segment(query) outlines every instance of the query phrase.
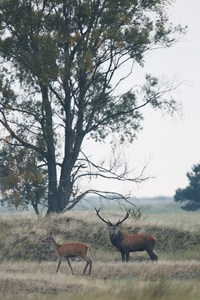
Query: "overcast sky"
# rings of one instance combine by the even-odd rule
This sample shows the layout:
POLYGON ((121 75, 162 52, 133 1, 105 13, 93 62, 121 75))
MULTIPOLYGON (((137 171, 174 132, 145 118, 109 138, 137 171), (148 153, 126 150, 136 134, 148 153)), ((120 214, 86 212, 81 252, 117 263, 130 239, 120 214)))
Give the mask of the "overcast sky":
POLYGON ((146 66, 153 74, 171 78, 175 77, 184 82, 178 89, 175 94, 178 100, 182 102, 183 108, 183 116, 181 119, 168 117, 162 118, 161 114, 157 113, 151 114, 151 116, 147 115, 144 123, 144 127, 135 146, 135 150, 138 154, 141 160, 149 154, 152 157, 148 169, 149 173, 158 177, 150 180, 138 188, 135 192, 136 196, 173 195, 177 188, 184 188, 188 183, 186 174, 194 164, 200 163, 200 138, 199 134, 200 128, 200 20, 199 16, 200 8, 200 1, 194 0, 189 1, 185 0, 177 0, 170 12, 173 23, 180 23, 188 26, 188 32, 181 41, 168 50, 157 51, 149 57, 146 66))
MULTIPOLYGON (((145 66, 142 72, 151 74, 159 77, 171 80, 174 78, 183 83, 174 94, 177 100, 182 102, 183 110, 183 118, 164 116, 159 112, 152 112, 147 109, 145 113, 145 119, 143 123, 143 129, 140 133, 136 142, 126 149, 130 164, 136 168, 136 173, 150 159, 145 175, 155 177, 140 185, 124 184, 120 187, 115 181, 112 186, 119 189, 124 189, 124 193, 130 190, 137 197, 149 197, 162 195, 173 196, 177 188, 184 188, 188 183, 186 174, 194 164, 200 163, 200 98, 200 20, 199 16, 200 8, 200 1, 196 0, 176 0, 170 11, 171 20, 175 24, 188 25, 188 33, 177 43, 169 49, 152 51, 146 58, 145 66)), ((111 182, 108 183, 104 182, 96 183, 96 187, 104 189, 111 186, 111 182)), ((140 76, 140 70, 138 74, 134 73, 134 76, 140 76)), ((99 147, 95 151, 102 151, 99 147)))

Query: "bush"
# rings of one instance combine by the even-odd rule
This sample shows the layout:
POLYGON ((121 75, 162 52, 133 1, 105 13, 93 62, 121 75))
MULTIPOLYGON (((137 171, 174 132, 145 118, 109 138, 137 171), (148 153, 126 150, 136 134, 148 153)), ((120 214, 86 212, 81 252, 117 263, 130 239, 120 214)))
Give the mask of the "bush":
MULTIPOLYGON (((55 253, 51 246, 42 243, 42 239, 51 232, 58 243, 71 242, 83 242, 90 243, 93 250, 93 254, 98 259, 106 260, 113 259, 113 255, 118 254, 117 250, 111 244, 107 227, 103 224, 99 224, 99 221, 92 223, 90 219, 87 220, 81 216, 75 217, 67 217, 64 215, 53 215, 44 218, 28 217, 24 216, 19 218, 13 217, 0 218, 0 260, 10 259, 19 260, 34 260, 38 261, 45 260, 51 260, 55 259, 55 253), (103 255, 99 256, 102 251, 103 255)), ((200 233, 196 232, 191 232, 169 227, 146 225, 143 230, 150 233, 156 237, 157 241, 156 248, 155 248, 159 258, 172 252, 177 253, 186 249, 195 249, 199 248, 200 242, 200 233)), ((124 226, 124 230, 130 231, 134 230, 124 226)), ((191 255, 188 259, 194 259, 192 252, 191 255)), ((135 253, 133 257, 137 256, 135 253)), ((200 259, 200 254, 198 258, 200 259)))

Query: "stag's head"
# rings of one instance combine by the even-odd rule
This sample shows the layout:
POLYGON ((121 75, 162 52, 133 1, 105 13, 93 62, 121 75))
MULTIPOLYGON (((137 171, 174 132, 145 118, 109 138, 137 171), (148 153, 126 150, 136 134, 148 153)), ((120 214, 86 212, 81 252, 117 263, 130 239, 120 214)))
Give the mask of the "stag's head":
POLYGON ((100 209, 96 209, 95 207, 96 214, 99 218, 102 221, 107 224, 109 228, 110 237, 113 241, 117 240, 116 241, 121 239, 121 235, 122 235, 120 228, 121 228, 121 224, 129 217, 130 211, 131 210, 127 211, 127 212, 125 217, 121 220, 120 220, 115 224, 111 223, 108 219, 107 221, 101 217, 99 213, 100 209))

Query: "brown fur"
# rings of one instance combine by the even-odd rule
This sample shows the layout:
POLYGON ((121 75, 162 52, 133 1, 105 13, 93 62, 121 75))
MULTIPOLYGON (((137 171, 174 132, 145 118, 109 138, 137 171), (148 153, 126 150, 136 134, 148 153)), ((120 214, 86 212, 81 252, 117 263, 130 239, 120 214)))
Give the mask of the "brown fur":
POLYGON ((87 263, 84 269, 83 273, 85 274, 86 271, 88 266, 89 266, 89 274, 91 274, 92 265, 92 261, 87 257, 87 252, 89 248, 90 251, 90 245, 85 243, 71 243, 57 244, 54 238, 50 235, 49 236, 42 240, 42 242, 47 243, 51 243, 54 248, 59 258, 58 267, 57 265, 56 274, 61 264, 62 259, 65 258, 66 258, 69 266, 73 275, 74 275, 74 273, 70 262, 70 258, 73 257, 79 257, 86 261, 87 263))
POLYGON ((141 251, 146 251, 150 257, 152 261, 156 261, 158 258, 156 254, 153 251, 154 245, 155 247, 156 239, 152 235, 145 233, 131 234, 127 233, 123 233, 120 228, 120 225, 129 217, 129 213, 128 211, 125 217, 122 221, 119 220, 116 224, 112 224, 109 220, 105 221, 99 214, 100 209, 98 210, 96 209, 97 216, 105 223, 108 224, 109 228, 110 238, 112 244, 121 252, 122 260, 123 261, 129 261, 130 252, 141 251))

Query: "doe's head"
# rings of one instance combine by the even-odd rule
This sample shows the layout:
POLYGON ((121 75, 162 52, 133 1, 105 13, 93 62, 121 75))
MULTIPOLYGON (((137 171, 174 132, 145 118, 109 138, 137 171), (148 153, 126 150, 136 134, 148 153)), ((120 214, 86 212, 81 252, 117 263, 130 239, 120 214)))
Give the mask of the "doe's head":
POLYGON ((52 234, 51 232, 48 236, 43 239, 42 238, 42 243, 45 243, 50 244, 52 241, 53 239, 52 234))

